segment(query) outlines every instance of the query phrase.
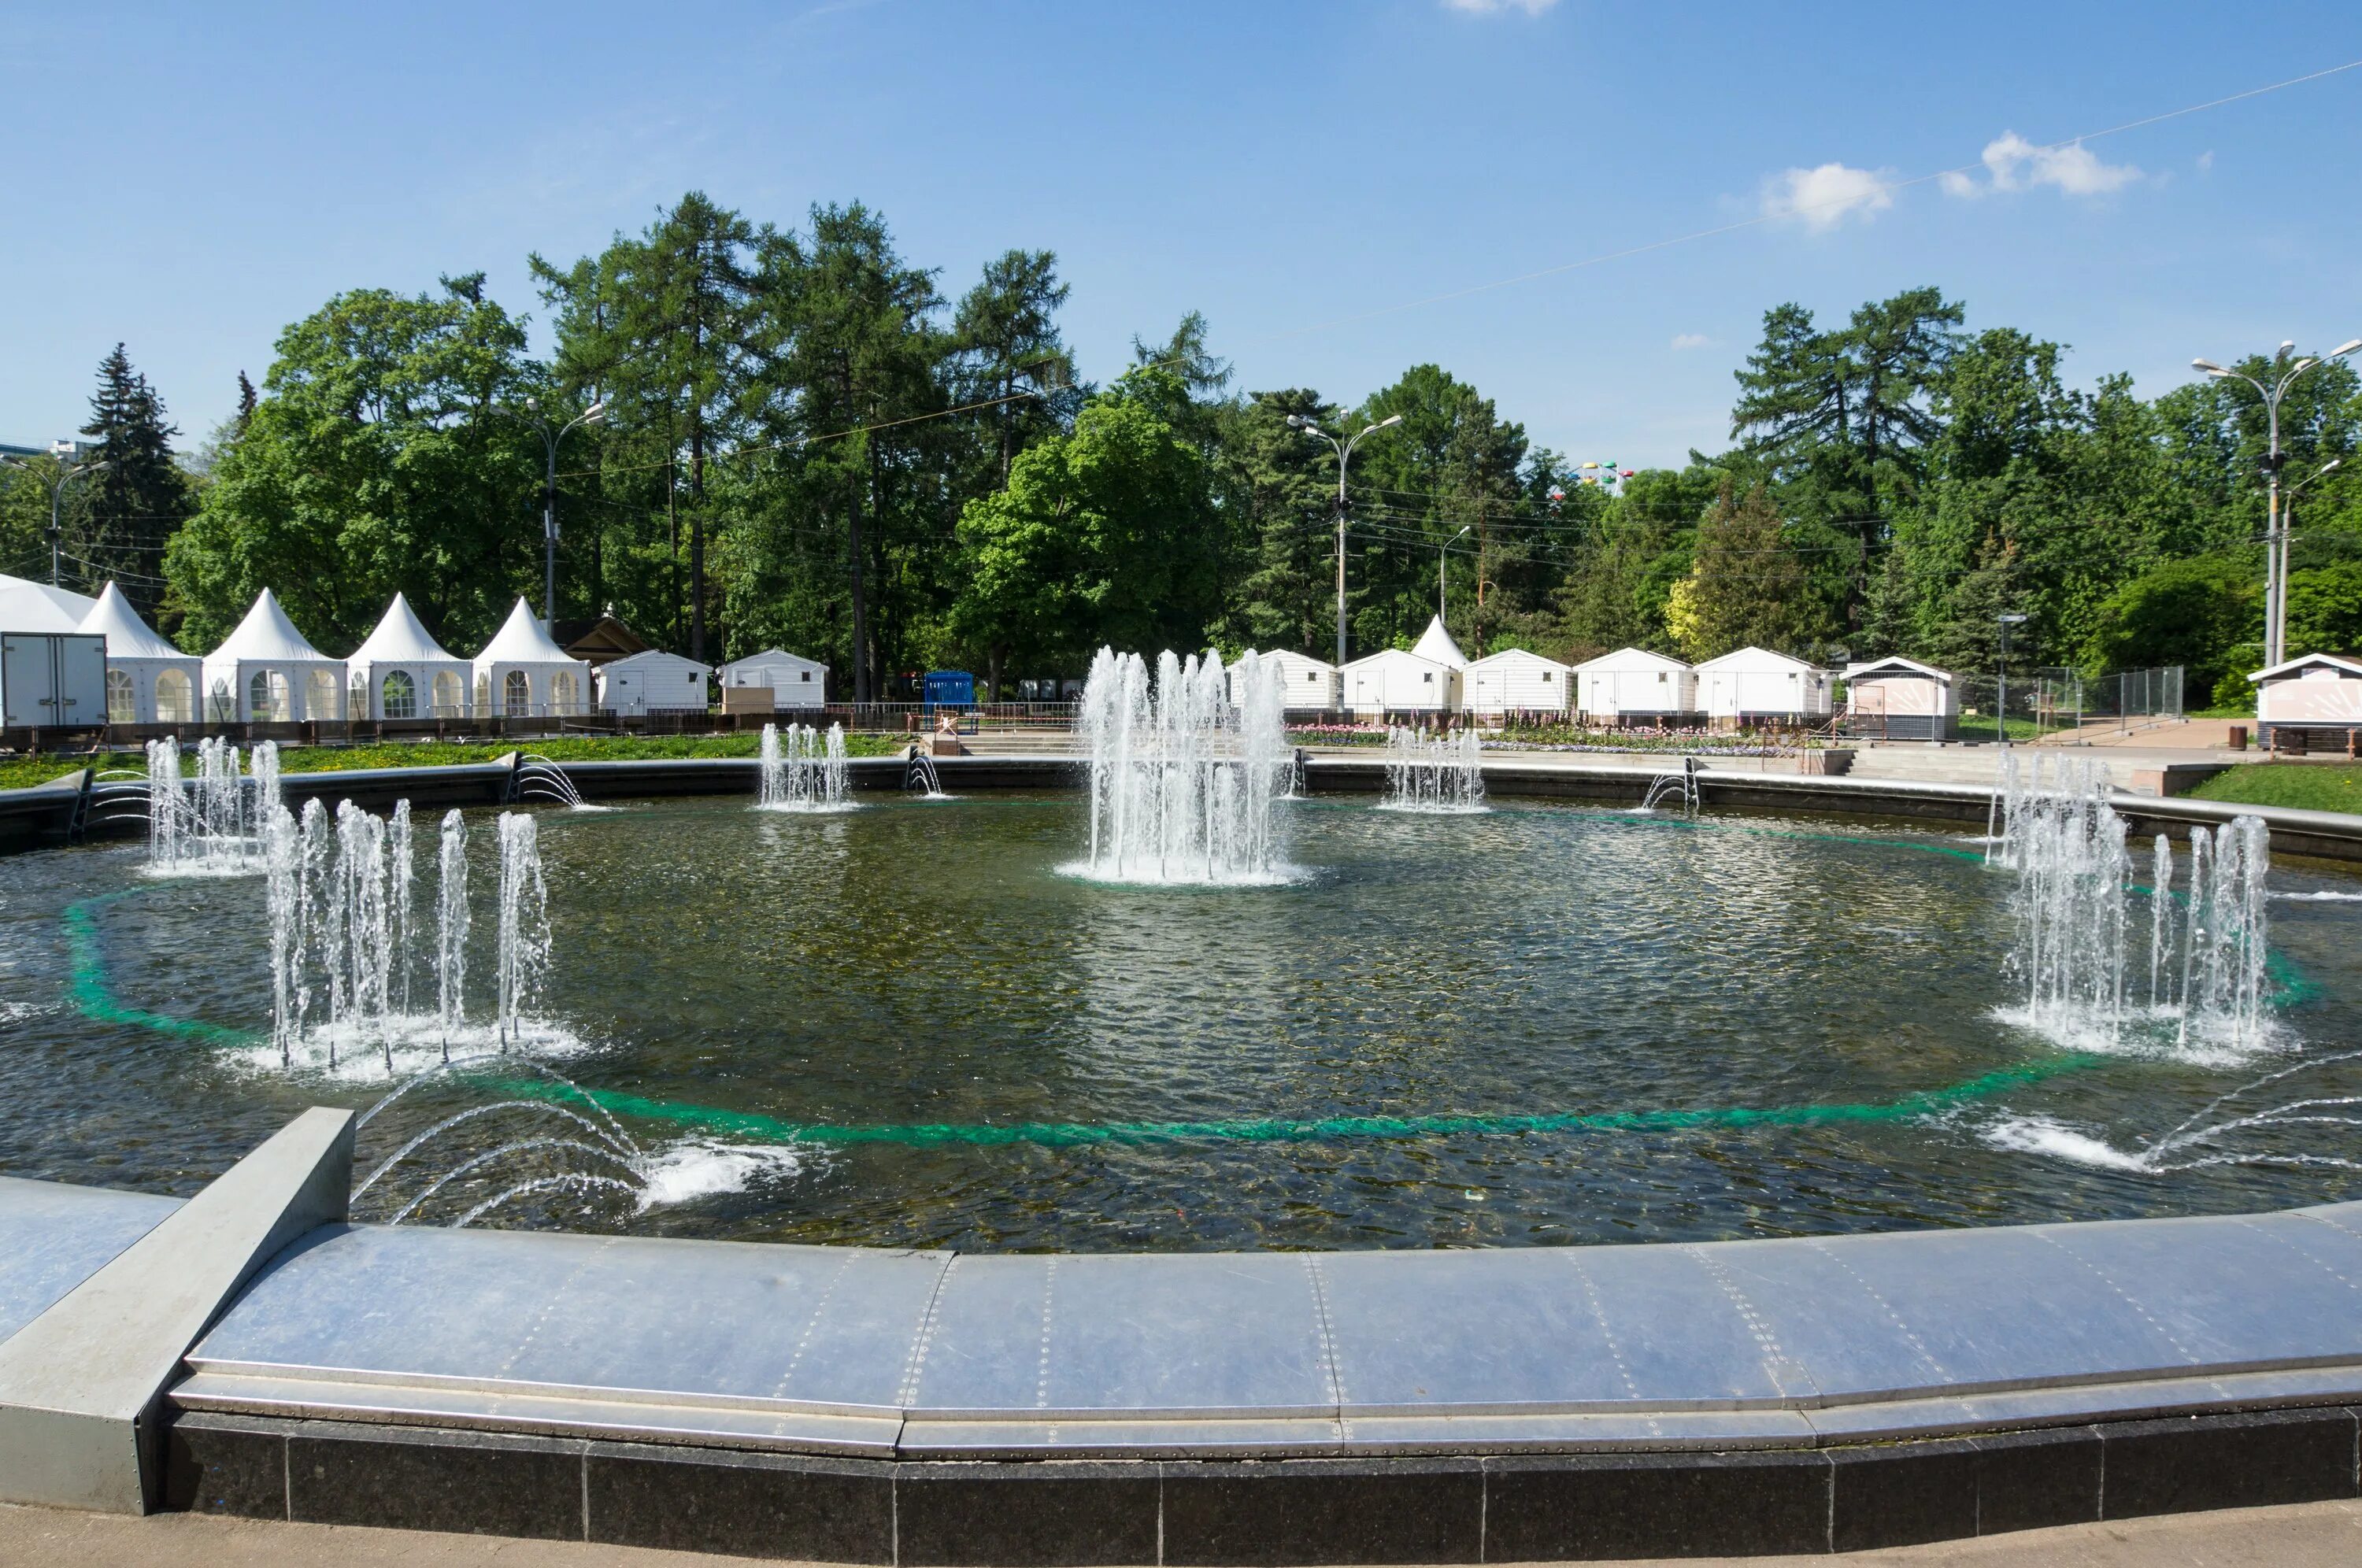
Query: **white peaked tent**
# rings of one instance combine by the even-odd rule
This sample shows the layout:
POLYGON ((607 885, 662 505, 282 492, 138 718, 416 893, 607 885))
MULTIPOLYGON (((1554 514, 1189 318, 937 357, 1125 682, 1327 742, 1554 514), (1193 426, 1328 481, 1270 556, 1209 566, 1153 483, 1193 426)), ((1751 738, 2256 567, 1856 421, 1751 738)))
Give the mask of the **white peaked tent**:
POLYGON ((448 653, 429 635, 401 592, 397 592, 378 625, 348 659, 352 718, 374 721, 464 717, 469 713, 472 681, 470 664, 448 653))
POLYGON ((591 698, 590 671, 588 662, 568 657, 551 637, 521 595, 509 618, 474 660, 478 716, 526 716, 580 715, 588 713, 591 698))
POLYGON ((75 632, 98 603, 89 597, 24 579, 0 574, 0 631, 39 634, 68 634, 75 632))
POLYGON ((1471 662, 1463 675, 1467 710, 1481 716, 1498 716, 1513 712, 1545 712, 1563 714, 1571 711, 1575 682, 1572 668, 1527 650, 1507 649, 1471 662))
POLYGON ((194 723, 200 719, 199 696, 203 689, 203 660, 183 653, 151 629, 111 580, 76 630, 105 637, 108 722, 115 723, 194 723))
POLYGON ((247 615, 224 642, 203 659, 205 690, 202 717, 206 722, 258 723, 332 720, 343 717, 345 663, 322 655, 297 632, 272 591, 263 589, 247 615))
POLYGON ((1416 656, 1455 669, 1465 669, 1470 662, 1449 633, 1440 615, 1431 619, 1429 625, 1411 651, 1416 656))

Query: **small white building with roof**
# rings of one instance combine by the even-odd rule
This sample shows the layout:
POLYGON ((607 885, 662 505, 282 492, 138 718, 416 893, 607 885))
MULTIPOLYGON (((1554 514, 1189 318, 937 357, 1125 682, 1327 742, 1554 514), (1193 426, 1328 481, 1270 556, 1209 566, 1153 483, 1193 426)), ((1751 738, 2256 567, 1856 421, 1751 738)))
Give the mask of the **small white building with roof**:
POLYGON ((1592 720, 1620 725, 1641 724, 1680 726, 1697 723, 1703 716, 1698 699, 1696 672, 1690 665, 1668 656, 1628 646, 1575 666, 1578 712, 1592 720))
POLYGON ((1572 668, 1525 649, 1506 649, 1469 662, 1462 678, 1466 709, 1482 717, 1499 717, 1512 713, 1565 715, 1572 711, 1575 680, 1572 668))
POLYGON ((2302 656, 2250 674, 2248 679, 2256 686, 2258 738, 2268 745, 2276 729, 2345 731, 2345 744, 2350 745, 2356 733, 2362 730, 2362 658, 2318 653, 2302 656))
POLYGON ((1287 650, 1263 651, 1261 657, 1278 668, 1284 709, 1288 711, 1333 712, 1344 706, 1341 698, 1342 684, 1339 667, 1303 653, 1287 650))
POLYGON ((712 706, 709 687, 713 672, 710 668, 684 657, 652 648, 605 662, 595 673, 599 710, 626 716, 643 716, 651 712, 704 712, 712 706))
POLYGON ((589 663, 568 657, 551 637, 524 598, 520 595, 510 616, 474 660, 477 716, 520 717, 581 716, 589 712, 591 695, 589 663))
POLYGON ((76 630, 105 637, 107 720, 116 724, 194 723, 200 720, 199 699, 204 679, 203 660, 185 654, 149 627, 114 582, 109 581, 76 630))
POLYGON ((42 634, 75 633, 98 602, 91 597, 20 578, 0 574, 0 631, 42 634))
POLYGON ((1709 723, 1718 728, 1741 728, 1765 723, 1793 724, 1825 719, 1832 713, 1833 684, 1827 671, 1805 660, 1750 645, 1694 666, 1702 705, 1709 723))
POLYGON ((1347 663, 1340 672, 1344 705, 1360 717, 1376 717, 1394 712, 1458 712, 1461 708, 1462 678, 1467 660, 1437 616, 1411 650, 1387 649, 1347 663))
POLYGON ((346 662, 323 656, 296 629, 273 592, 265 587, 237 627, 203 660, 204 685, 203 720, 218 723, 280 723, 342 718, 346 662))
POLYGON ((398 591, 375 629, 348 659, 351 715, 355 720, 391 721, 464 718, 470 711, 471 664, 445 650, 426 630, 403 594, 398 591))
POLYGON ((775 711, 793 711, 825 707, 828 665, 773 647, 722 665, 718 675, 724 688, 770 688, 775 711))
POLYGON ((1895 655, 1886 658, 1851 663, 1846 667, 1848 727, 1859 735, 1893 739, 1944 740, 1954 736, 1959 711, 1958 679, 1954 673, 1895 655))

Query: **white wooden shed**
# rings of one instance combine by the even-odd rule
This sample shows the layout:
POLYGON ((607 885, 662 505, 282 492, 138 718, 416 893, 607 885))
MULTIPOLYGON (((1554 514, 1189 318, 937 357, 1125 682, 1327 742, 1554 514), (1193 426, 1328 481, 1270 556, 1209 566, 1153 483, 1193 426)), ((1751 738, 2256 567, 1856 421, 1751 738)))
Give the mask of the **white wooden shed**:
POLYGON ((1595 721, 1617 724, 1687 725, 1701 720, 1695 670, 1680 659, 1628 646, 1576 666, 1578 712, 1595 721))
POLYGON ((2276 729, 2345 731, 2349 745, 2354 732, 2362 729, 2362 659, 2312 653, 2251 674, 2249 679, 2257 687, 2258 738, 2268 745, 2276 729))
POLYGON ((1310 656, 1294 651, 1280 650, 1263 653, 1262 658, 1276 665, 1280 677, 1284 708, 1292 711, 1336 712, 1342 707, 1340 668, 1310 656))
POLYGON ((237 627, 203 660, 205 690, 202 719, 214 723, 276 723, 330 720, 343 718, 346 663, 322 655, 296 629, 273 592, 265 587, 237 627))
POLYGON ((1456 712, 1462 707, 1462 675, 1468 662, 1437 617, 1412 650, 1385 650, 1348 663, 1341 671, 1345 705, 1358 716, 1374 717, 1391 712, 1456 712))
POLYGON ((719 672, 722 685, 726 688, 768 687, 772 690, 775 712, 825 707, 828 665, 774 647, 723 664, 719 672))
POLYGON ((347 661, 351 717, 356 720, 384 721, 464 718, 470 710, 471 668, 469 663, 447 652, 431 636, 401 592, 397 592, 376 627, 347 661))
POLYGON ((473 661, 477 715, 513 717, 579 716, 588 713, 590 701, 590 668, 587 662, 568 657, 535 615, 525 599, 520 596, 509 618, 473 661))
POLYGON ((1462 676, 1466 710, 1485 718, 1513 713, 1565 714, 1572 711, 1574 679, 1572 668, 1523 649, 1507 649, 1470 662, 1462 676))
POLYGON ((1898 656, 1850 664, 1845 668, 1848 693, 1846 712, 1849 727, 1858 734, 1894 739, 1944 740, 1955 734, 1959 712, 1958 682, 1955 674, 1898 656))
POLYGON ((203 686, 203 661, 182 652, 147 625, 115 583, 109 581, 77 630, 106 638, 106 707, 108 723, 121 724, 192 723, 198 721, 198 695, 203 686))
POLYGON ((709 685, 713 673, 708 667, 684 657, 652 649, 606 662, 596 673, 600 710, 622 715, 641 716, 653 712, 705 712, 711 706, 709 685))
POLYGON ((1695 667, 1700 700, 1710 724, 1719 728, 1737 728, 1769 723, 1794 723, 1827 718, 1832 713, 1833 688, 1828 672, 1806 660, 1751 646, 1702 662, 1695 667))

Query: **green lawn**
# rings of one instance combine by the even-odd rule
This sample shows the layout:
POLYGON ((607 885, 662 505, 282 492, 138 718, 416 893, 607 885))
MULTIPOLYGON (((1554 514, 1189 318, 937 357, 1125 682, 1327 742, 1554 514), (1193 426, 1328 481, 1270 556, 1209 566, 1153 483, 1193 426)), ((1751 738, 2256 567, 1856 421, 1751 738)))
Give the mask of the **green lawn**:
MULTIPOLYGON (((560 762, 753 756, 759 753, 759 732, 744 732, 714 735, 590 737, 467 743, 426 742, 281 749, 281 767, 287 772, 445 766, 491 761, 513 750, 522 750, 560 762)), ((79 769, 83 763, 72 759, 0 760, 0 789, 19 789, 41 784, 79 769)), ((851 734, 845 740, 849 756, 867 756, 898 755, 908 742, 891 735, 851 734)), ((144 756, 128 751, 98 757, 98 767, 145 774, 144 756)))
POLYGON ((2246 764, 2235 767, 2198 787, 2191 793, 2197 798, 2230 802, 2362 814, 2362 766, 2285 762, 2246 764))

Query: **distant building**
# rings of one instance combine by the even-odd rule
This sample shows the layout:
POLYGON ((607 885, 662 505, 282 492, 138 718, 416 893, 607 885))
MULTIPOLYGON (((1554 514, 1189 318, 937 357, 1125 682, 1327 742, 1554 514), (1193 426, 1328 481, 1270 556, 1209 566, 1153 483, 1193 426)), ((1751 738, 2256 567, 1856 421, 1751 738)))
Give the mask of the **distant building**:
POLYGON ((1628 646, 1573 667, 1579 684, 1577 710, 1589 720, 1620 725, 1690 726, 1702 721, 1695 669, 1677 658, 1628 646))
POLYGON ((2312 653, 2251 674, 2248 679, 2257 686, 2258 738, 2268 746, 2279 731, 2313 732, 2298 739, 2297 750, 2325 743, 2342 750, 2353 747, 2357 732, 2362 732, 2362 658, 2312 653))
POLYGON ((1831 682, 1827 672, 1806 660, 1750 646, 1696 665, 1702 703, 1710 723, 1718 728, 1736 728, 1765 723, 1791 724, 1828 719, 1832 712, 1831 682))
POLYGON ((1948 740, 1955 734, 1959 709, 1957 677, 1952 673, 1898 656, 1851 664, 1846 668, 1848 727, 1858 735, 1895 739, 1948 740))

